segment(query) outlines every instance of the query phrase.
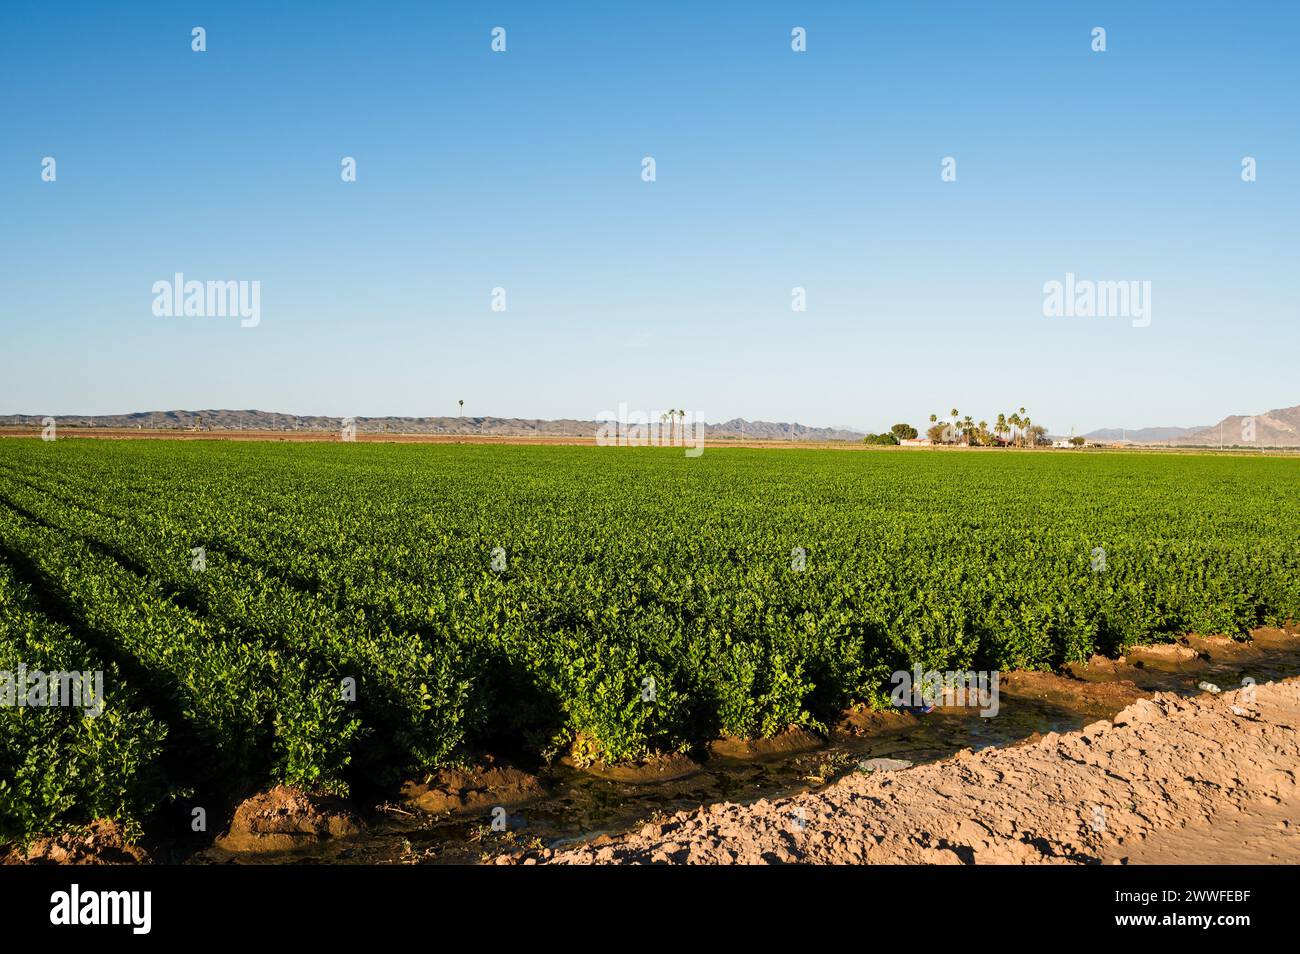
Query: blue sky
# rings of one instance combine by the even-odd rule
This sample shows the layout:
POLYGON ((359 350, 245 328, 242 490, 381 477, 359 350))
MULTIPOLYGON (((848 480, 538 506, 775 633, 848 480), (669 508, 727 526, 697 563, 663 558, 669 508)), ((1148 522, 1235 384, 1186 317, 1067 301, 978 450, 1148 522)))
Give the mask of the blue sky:
POLYGON ((345 415, 465 413, 591 419, 604 409, 684 407, 702 415, 882 427, 957 407, 979 420, 1023 405, 1054 430, 1198 423, 1300 403, 1296 379, 1300 226, 1300 8, 1290 4, 657 3, 651 4, 385 4, 127 3, 4 5, 0 17, 0 320, 4 326, 0 413, 102 413, 216 406, 345 415), (261 322, 153 316, 151 286, 179 271, 191 279, 261 281, 261 322), (1043 317, 1043 283, 1065 277, 1152 282, 1152 321, 1043 317), (356 157, 358 182, 341 182, 342 157, 356 157), (790 50, 792 27, 807 28, 807 53, 790 50), (1241 181, 1242 157, 1257 158, 1258 182, 1241 181), (208 52, 191 51, 191 27, 206 28, 208 52), (507 29, 507 52, 489 50, 492 27, 507 29), (957 182, 940 181, 942 157, 957 159, 957 182), (808 311, 791 311, 792 287, 807 288, 808 311), (56 157, 57 181, 41 181, 42 157, 56 157), (657 182, 641 181, 642 157, 656 158, 657 182), (493 287, 507 288, 507 311, 490 310, 493 287), (1092 27, 1107 29, 1107 51, 1091 51, 1092 27))

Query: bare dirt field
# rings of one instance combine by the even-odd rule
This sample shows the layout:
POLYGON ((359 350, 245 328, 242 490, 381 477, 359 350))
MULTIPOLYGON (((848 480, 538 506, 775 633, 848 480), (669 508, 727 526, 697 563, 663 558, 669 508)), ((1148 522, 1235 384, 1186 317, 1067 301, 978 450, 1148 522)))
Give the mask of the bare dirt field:
MULTIPOLYGON (((1049 447, 1005 448, 970 446, 910 447, 871 445, 855 441, 817 441, 765 440, 736 437, 709 437, 705 445, 713 448, 726 447, 779 449, 807 449, 929 453, 1046 453, 1083 454, 1136 451, 1145 453, 1271 456, 1295 456, 1300 450, 1285 448, 1188 448, 1153 445, 1112 446, 1106 445, 1064 450, 1049 447)), ((82 438, 117 440, 136 439, 309 442, 341 442, 338 432, 319 430, 284 431, 264 430, 211 430, 195 431, 179 429, 79 428, 69 426, 58 429, 59 439, 82 438)), ((500 444, 552 446, 597 446, 593 435, 565 435, 381 434, 357 433, 355 443, 450 444, 500 444)), ((0 437, 39 437, 39 430, 27 427, 0 427, 0 437)))
MULTIPOLYGON (((317 430, 285 431, 263 430, 190 430, 178 429, 88 428, 59 427, 58 439, 83 438, 118 440, 201 440, 295 442, 342 442, 338 432, 317 430)), ((532 437, 526 436, 404 434, 374 434, 358 433, 355 443, 452 443, 568 445, 594 445, 594 437, 556 435, 532 437)), ((0 428, 0 437, 39 437, 41 432, 28 428, 0 428)))
POLYGON ((851 775, 821 791, 746 805, 722 803, 677 815, 629 834, 567 849, 498 857, 497 863, 940 863, 1180 863, 1300 863, 1300 677, 1191 699, 1163 692, 1129 705, 1115 717, 1066 734, 1051 733, 1023 744, 976 753, 966 749, 951 758, 910 769, 851 775))
MULTIPOLYGON (((87 428, 59 427, 58 439, 81 438, 116 440, 209 440, 305 442, 342 442, 338 432, 317 430, 287 431, 257 430, 208 430, 196 431, 177 429, 87 428)), ((594 435, 551 435, 395 434, 357 433, 355 443, 478 444, 597 446, 594 435)), ((706 445, 712 447, 877 450, 888 449, 847 441, 803 441, 753 440, 741 438, 708 438, 706 445)), ((0 437, 39 437, 40 432, 31 428, 2 427, 0 437)))

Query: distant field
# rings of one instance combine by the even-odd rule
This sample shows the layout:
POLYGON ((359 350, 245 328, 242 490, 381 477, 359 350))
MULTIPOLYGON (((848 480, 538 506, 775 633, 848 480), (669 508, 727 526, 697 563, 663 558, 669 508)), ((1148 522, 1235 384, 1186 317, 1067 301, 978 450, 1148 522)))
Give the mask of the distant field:
MULTIPOLYGON (((221 440, 226 441, 343 442, 336 430, 263 430, 219 429, 199 431, 166 428, 150 429, 107 427, 76 428, 64 426, 59 429, 60 437, 111 440, 221 440)), ((596 446, 595 435, 561 434, 530 435, 474 434, 380 433, 358 432, 354 443, 498 444, 596 446)), ((800 441, 731 437, 709 437, 709 443, 735 447, 812 448, 870 450, 884 449, 854 441, 800 441)), ((0 427, 0 437, 29 437, 40 433, 39 429, 30 427, 0 427)))
POLYGON ((879 701, 890 672, 917 664, 934 669, 1044 667, 1183 632, 1234 633, 1300 616, 1300 467, 1289 458, 1139 454, 875 453, 711 448, 694 460, 675 450, 540 446, 37 440, 0 440, 0 668, 106 670, 106 714, 91 721, 62 709, 0 708, 0 841, 99 815, 141 818, 175 785, 243 792, 276 781, 341 788, 362 780, 391 784, 401 773, 477 750, 625 760, 729 735, 770 735, 792 723, 817 726, 854 701, 879 701))
MULTIPOLYGON (((707 437, 706 445, 716 448, 749 448, 847 450, 883 453, 984 453, 991 454, 1022 453, 1067 454, 1119 453, 1204 454, 1251 456, 1300 456, 1300 448, 1259 446, 1192 447, 1188 446, 1101 445, 1078 448, 1055 448, 1050 446, 1007 448, 980 446, 943 445, 936 447, 905 447, 864 443, 859 440, 819 440, 758 438, 726 435, 707 437)), ((59 438, 87 438, 103 440, 252 441, 343 443, 337 430, 324 429, 240 429, 216 428, 202 431, 178 428, 83 427, 59 425, 59 438)), ((358 431, 354 443, 448 444, 491 444, 597 446, 594 435, 568 434, 443 434, 358 431)), ((32 426, 0 426, 0 438, 30 438, 40 434, 40 428, 32 426)))

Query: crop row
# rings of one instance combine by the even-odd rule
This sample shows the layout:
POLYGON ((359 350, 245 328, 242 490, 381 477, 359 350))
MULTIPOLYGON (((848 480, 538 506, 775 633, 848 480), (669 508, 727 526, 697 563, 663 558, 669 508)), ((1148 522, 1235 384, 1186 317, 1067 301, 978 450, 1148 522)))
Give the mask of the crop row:
POLYGON ((0 560, 0 672, 5 680, 5 705, 0 706, 0 843, 25 840, 37 834, 69 825, 86 824, 101 816, 136 823, 164 799, 167 787, 158 763, 167 729, 143 704, 117 671, 66 628, 50 620, 40 610, 30 589, 19 582, 12 567, 0 560))

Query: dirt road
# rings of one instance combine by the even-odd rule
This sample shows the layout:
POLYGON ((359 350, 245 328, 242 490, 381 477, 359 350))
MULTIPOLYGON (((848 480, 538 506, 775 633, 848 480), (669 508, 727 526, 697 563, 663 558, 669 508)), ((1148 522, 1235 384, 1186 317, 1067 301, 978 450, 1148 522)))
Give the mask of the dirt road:
POLYGON ((1300 863, 1300 677, 1215 695, 1186 698, 1165 692, 1127 707, 1114 718, 1065 735, 1052 734, 1008 748, 962 753, 943 761, 904 770, 851 775, 822 791, 748 805, 725 803, 681 814, 622 837, 555 852, 545 850, 496 861, 534 863, 1076 863, 1300 863))

